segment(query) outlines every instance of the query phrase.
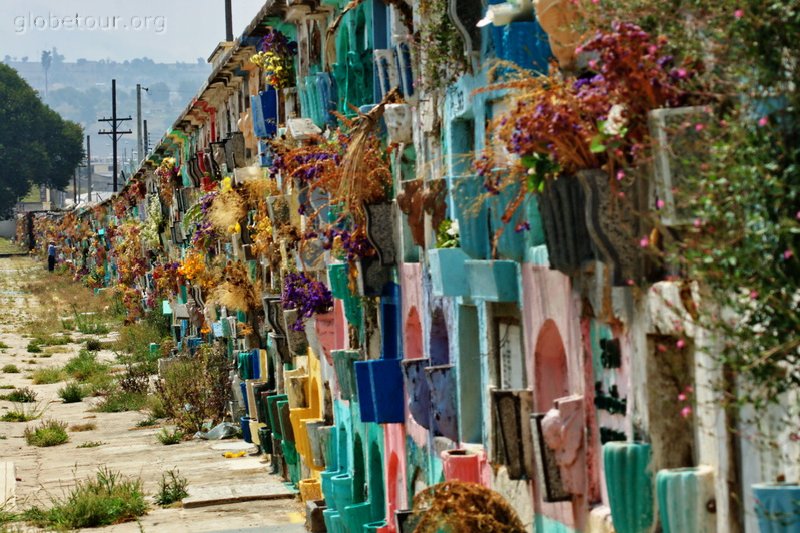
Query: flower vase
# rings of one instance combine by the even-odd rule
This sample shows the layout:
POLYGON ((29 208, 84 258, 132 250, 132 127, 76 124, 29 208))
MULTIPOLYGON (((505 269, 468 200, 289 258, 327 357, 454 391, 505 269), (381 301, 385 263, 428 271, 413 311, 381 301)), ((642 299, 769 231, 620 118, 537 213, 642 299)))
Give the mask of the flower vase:
POLYGON ((650 531, 654 521, 652 476, 650 471, 651 449, 650 444, 639 442, 611 442, 603 445, 603 455, 606 484, 614 527, 618 533, 645 533, 650 531))
POLYGON ((367 237, 369 241, 376 250, 379 258, 382 265, 392 265, 396 263, 396 255, 394 233, 395 231, 394 226, 393 207, 391 202, 375 204, 365 204, 364 207, 366 215, 366 227, 367 237))
POLYGON ((756 501, 756 511, 760 533, 788 533, 800 531, 800 483, 759 483, 752 486, 754 497, 756 501))
POLYGON ((664 533, 678 533, 690 531, 694 533, 714 533, 717 529, 714 509, 715 493, 713 468, 708 465, 689 468, 665 469, 659 471, 656 476, 656 488, 659 512, 661 519, 661 525, 664 533))
POLYGON ((599 170, 579 171, 577 176, 584 193, 586 207, 585 212, 587 230, 595 247, 599 253, 600 259, 612 269, 614 286, 626 286, 630 280, 638 281, 644 277, 646 266, 638 237, 650 233, 642 222, 641 212, 647 201, 637 201, 637 190, 642 188, 642 184, 634 181, 631 185, 619 180, 614 188, 607 173, 599 170))
POLYGON ((577 274, 583 263, 595 258, 586 222, 584 193, 578 180, 573 177, 562 177, 558 179, 546 180, 544 190, 540 196, 538 205, 543 223, 550 267, 570 275, 577 274))
POLYGON ((298 316, 298 311, 294 309, 283 310, 284 325, 286 333, 286 340, 288 344, 290 352, 296 355, 307 355, 308 343, 304 329, 296 330, 293 327, 297 320, 298 316))

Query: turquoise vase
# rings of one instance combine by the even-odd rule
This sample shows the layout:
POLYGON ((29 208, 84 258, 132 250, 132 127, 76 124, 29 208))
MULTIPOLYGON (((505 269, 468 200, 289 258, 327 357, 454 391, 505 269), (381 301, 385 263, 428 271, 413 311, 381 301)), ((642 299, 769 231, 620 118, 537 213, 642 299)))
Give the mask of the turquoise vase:
POLYGON ((760 533, 792 533, 800 531, 800 483, 762 483, 752 485, 754 497, 756 501, 755 509, 757 514, 760 533))
POLYGON ((656 488, 659 512, 664 533, 681 533, 685 532, 702 533, 716 533, 716 515, 713 511, 715 506, 714 470, 709 466, 702 465, 697 467, 659 470, 656 477, 656 488))
POLYGON ((603 446, 603 454, 606 483, 613 524, 617 533, 645 533, 649 531, 654 522, 653 503, 653 482, 650 468, 651 448, 650 444, 638 442, 610 442, 603 446))

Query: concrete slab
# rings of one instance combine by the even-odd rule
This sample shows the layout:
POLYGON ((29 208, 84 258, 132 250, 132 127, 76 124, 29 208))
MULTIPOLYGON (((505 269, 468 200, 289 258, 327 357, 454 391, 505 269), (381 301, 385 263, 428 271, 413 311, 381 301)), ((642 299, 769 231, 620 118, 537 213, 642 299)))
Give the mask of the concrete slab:
POLYGON ((6 461, 7 462, 0 462, 0 499, 0 508, 5 509, 12 507, 16 505, 16 473, 14 463, 6 461))
POLYGON ((210 446, 210 449, 224 451, 240 451, 255 452, 257 447, 254 444, 245 442, 237 439, 238 440, 228 440, 217 443, 210 446))
POLYGON ((286 499, 293 499, 298 492, 280 483, 272 483, 253 483, 236 486, 225 485, 221 486, 189 487, 189 496, 183 499, 183 507, 189 509, 198 507, 263 500, 286 499))

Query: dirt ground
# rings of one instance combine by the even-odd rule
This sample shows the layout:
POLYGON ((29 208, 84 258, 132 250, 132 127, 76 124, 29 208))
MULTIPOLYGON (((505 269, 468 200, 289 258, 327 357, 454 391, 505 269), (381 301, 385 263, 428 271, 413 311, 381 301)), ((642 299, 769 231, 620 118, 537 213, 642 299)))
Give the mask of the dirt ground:
MULTIPOLYGON (((40 422, 0 422, 0 456, 2 461, 13 461, 16 471, 16 497, 18 510, 35 504, 46 507, 52 496, 60 496, 77 481, 93 475, 101 465, 126 475, 140 477, 148 494, 155 493, 163 472, 175 468, 188 480, 190 494, 221 486, 241 486, 253 483, 267 483, 285 489, 280 479, 269 474, 266 456, 247 456, 235 459, 224 459, 221 446, 235 446, 242 441, 224 442, 189 441, 170 446, 161 445, 155 436, 159 429, 151 427, 143 429, 135 425, 147 415, 138 412, 98 413, 89 411, 98 399, 89 397, 78 403, 64 404, 57 394, 64 382, 46 385, 34 385, 29 375, 38 368, 62 366, 78 352, 86 336, 71 334, 75 343, 49 350, 56 353, 28 354, 25 324, 36 314, 38 303, 36 296, 26 290, 26 280, 49 275, 42 264, 26 257, 0 258, 0 347, 0 368, 8 364, 17 365, 19 373, 0 373, 0 386, 29 387, 37 392, 44 419, 57 419, 70 425, 92 423, 98 426, 92 431, 70 432, 68 443, 48 448, 29 447, 23 436, 24 428, 40 422), (99 443, 96 447, 82 448, 80 444, 99 443)), ((228 531, 254 528, 258 531, 303 531, 303 507, 295 497, 274 500, 212 506, 187 509, 181 507, 162 509, 152 503, 150 512, 137 522, 107 527, 103 531, 119 532, 228 531)), ((0 416, 14 406, 10 401, 0 401, 0 416)), ((112 362, 115 354, 105 349, 99 353, 102 359, 112 362)), ((61 320, 54 311, 48 315, 50 320, 61 320)), ((112 332, 100 340, 114 339, 112 332)), ((30 531, 23 525, 18 530, 30 531)))

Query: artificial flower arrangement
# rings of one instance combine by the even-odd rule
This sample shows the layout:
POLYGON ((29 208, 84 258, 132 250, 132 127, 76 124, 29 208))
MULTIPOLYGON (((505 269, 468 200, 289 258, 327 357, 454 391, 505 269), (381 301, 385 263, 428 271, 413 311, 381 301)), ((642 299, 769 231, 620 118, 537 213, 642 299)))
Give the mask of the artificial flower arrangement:
POLYGON ((147 217, 142 228, 141 237, 144 244, 150 249, 161 247, 160 236, 160 232, 163 222, 162 207, 158 195, 154 194, 149 196, 147 207, 147 217))
POLYGON ((169 157, 165 157, 161 162, 155 173, 159 178, 159 184, 158 189, 163 202, 167 205, 171 204, 173 200, 175 188, 175 183, 178 173, 178 169, 175 158, 169 157))
POLYGON ((695 73, 690 64, 675 66, 674 58, 665 52, 666 39, 654 38, 634 24, 616 22, 610 32, 599 32, 577 50, 595 54, 597 58, 589 61, 588 70, 578 76, 566 75, 551 66, 551 74, 546 76, 533 75, 527 72, 515 78, 491 85, 478 91, 514 90, 511 111, 495 119, 495 137, 507 155, 488 148, 476 163, 477 172, 485 178, 485 189, 496 195, 508 180, 521 181, 526 185, 503 215, 507 223, 527 192, 542 192, 546 179, 590 169, 603 169, 612 181, 626 179, 625 169, 640 166, 647 154, 650 140, 646 114, 652 109, 685 105, 690 98, 689 85, 695 73), (515 156, 509 166, 507 154, 515 156))
POLYGON ((147 270, 146 260, 143 256, 143 247, 141 237, 141 233, 142 227, 141 223, 135 220, 128 220, 119 226, 115 232, 115 241, 114 250, 117 260, 117 267, 120 277, 121 283, 133 284, 134 280, 139 277, 144 275, 147 270))
POLYGON ((304 321, 318 313, 326 313, 332 308, 333 304, 332 294, 325 284, 307 277, 304 273, 287 273, 284 277, 281 301, 283 309, 296 309, 297 317, 291 328, 296 331, 304 331, 304 321))
POLYGON ((248 312, 259 307, 260 302, 256 288, 248 275, 245 264, 240 261, 228 261, 222 272, 222 281, 211 289, 211 301, 230 309, 248 312))
MULTIPOLYGON (((238 233, 241 231, 240 222, 246 215, 246 205, 244 200, 237 190, 233 187, 231 177, 227 177, 222 180, 219 192, 211 198, 210 205, 203 211, 211 225, 220 233, 238 233)), ((207 201, 208 194, 201 201, 207 201)))
POLYGON ((279 90, 291 86, 293 79, 293 56, 297 54, 297 43, 288 39, 283 33, 272 28, 261 40, 257 46, 258 52, 249 60, 263 70, 267 84, 279 90))

